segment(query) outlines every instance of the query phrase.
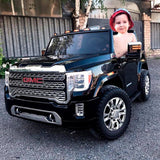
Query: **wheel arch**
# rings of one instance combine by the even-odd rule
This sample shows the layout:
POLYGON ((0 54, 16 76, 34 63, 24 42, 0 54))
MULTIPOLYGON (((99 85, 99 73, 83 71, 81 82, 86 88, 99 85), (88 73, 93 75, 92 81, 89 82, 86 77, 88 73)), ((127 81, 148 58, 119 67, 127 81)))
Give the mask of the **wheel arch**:
POLYGON ((148 67, 147 63, 143 63, 141 69, 141 70, 144 69, 148 70, 148 67))
POLYGON ((137 73, 140 74, 141 74, 141 73, 144 69, 147 70, 148 70, 148 64, 145 62, 141 62, 141 60, 138 64, 137 73))
POLYGON ((94 93, 94 97, 98 96, 101 90, 104 86, 111 85, 116 86, 122 89, 124 88, 124 87, 121 77, 120 78, 117 74, 113 76, 109 76, 101 77, 97 83, 97 85, 94 93))
POLYGON ((124 88, 124 87, 121 77, 117 76, 113 77, 115 78, 109 79, 109 80, 105 82, 103 86, 109 85, 113 85, 118 87, 122 89, 124 88))

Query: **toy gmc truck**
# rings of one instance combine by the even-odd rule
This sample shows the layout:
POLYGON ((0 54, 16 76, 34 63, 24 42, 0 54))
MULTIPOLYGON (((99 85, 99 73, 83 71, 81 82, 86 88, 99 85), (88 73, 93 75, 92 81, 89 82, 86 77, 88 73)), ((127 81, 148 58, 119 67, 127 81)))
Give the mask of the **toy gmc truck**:
POLYGON ((122 135, 126 129, 129 123, 131 114, 131 102, 138 98, 143 101, 147 100, 150 95, 150 77, 147 62, 144 54, 141 49, 141 43, 137 42, 128 44, 128 52, 126 56, 120 58, 116 58, 113 45, 113 32, 109 29, 101 29, 97 30, 87 30, 71 32, 67 32, 61 35, 56 35, 51 38, 44 54, 40 57, 32 58, 20 61, 9 69, 5 74, 5 86, 4 91, 6 108, 9 114, 16 117, 38 121, 58 125, 81 125, 79 124, 86 125, 92 128, 100 137, 110 139, 115 139, 122 135))

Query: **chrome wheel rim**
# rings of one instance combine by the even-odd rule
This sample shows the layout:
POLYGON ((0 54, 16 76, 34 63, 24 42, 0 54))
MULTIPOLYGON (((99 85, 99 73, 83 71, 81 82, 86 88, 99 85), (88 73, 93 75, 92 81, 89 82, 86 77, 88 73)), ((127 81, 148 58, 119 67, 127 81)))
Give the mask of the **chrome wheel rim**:
POLYGON ((146 76, 145 79, 145 94, 148 95, 149 95, 150 89, 150 81, 149 76, 146 76))
POLYGON ((110 131, 115 131, 121 128, 126 118, 126 106, 123 100, 119 97, 115 97, 111 99, 110 99, 106 105, 103 113, 103 117, 105 125, 110 131))

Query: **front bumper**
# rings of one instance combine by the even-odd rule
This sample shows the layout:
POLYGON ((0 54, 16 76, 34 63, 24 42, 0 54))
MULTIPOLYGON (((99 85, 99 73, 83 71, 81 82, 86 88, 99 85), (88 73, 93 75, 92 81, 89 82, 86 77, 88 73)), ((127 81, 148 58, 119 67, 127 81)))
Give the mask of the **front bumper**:
POLYGON ((96 111, 98 103, 98 97, 96 98, 84 100, 74 99, 74 101, 71 101, 67 104, 57 104, 56 102, 34 98, 19 97, 15 98, 10 97, 8 90, 8 87, 5 86, 4 91, 5 100, 6 108, 7 111, 10 115, 18 117, 37 121, 43 122, 60 125, 70 124, 70 125, 74 124, 77 125, 77 123, 87 125, 93 124, 92 123, 96 116, 96 111), (78 116, 76 115, 75 106, 78 103, 83 103, 84 105, 84 116, 78 116))

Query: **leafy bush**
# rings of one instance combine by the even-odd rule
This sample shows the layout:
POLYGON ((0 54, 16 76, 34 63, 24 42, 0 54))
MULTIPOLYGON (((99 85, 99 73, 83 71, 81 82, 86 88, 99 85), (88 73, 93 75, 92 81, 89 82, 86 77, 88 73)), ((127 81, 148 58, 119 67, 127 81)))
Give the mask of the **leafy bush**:
POLYGON ((18 59, 12 58, 7 59, 2 55, 4 54, 0 53, 0 78, 4 78, 5 76, 5 71, 9 69, 11 65, 13 65, 16 61, 17 63, 18 59))

